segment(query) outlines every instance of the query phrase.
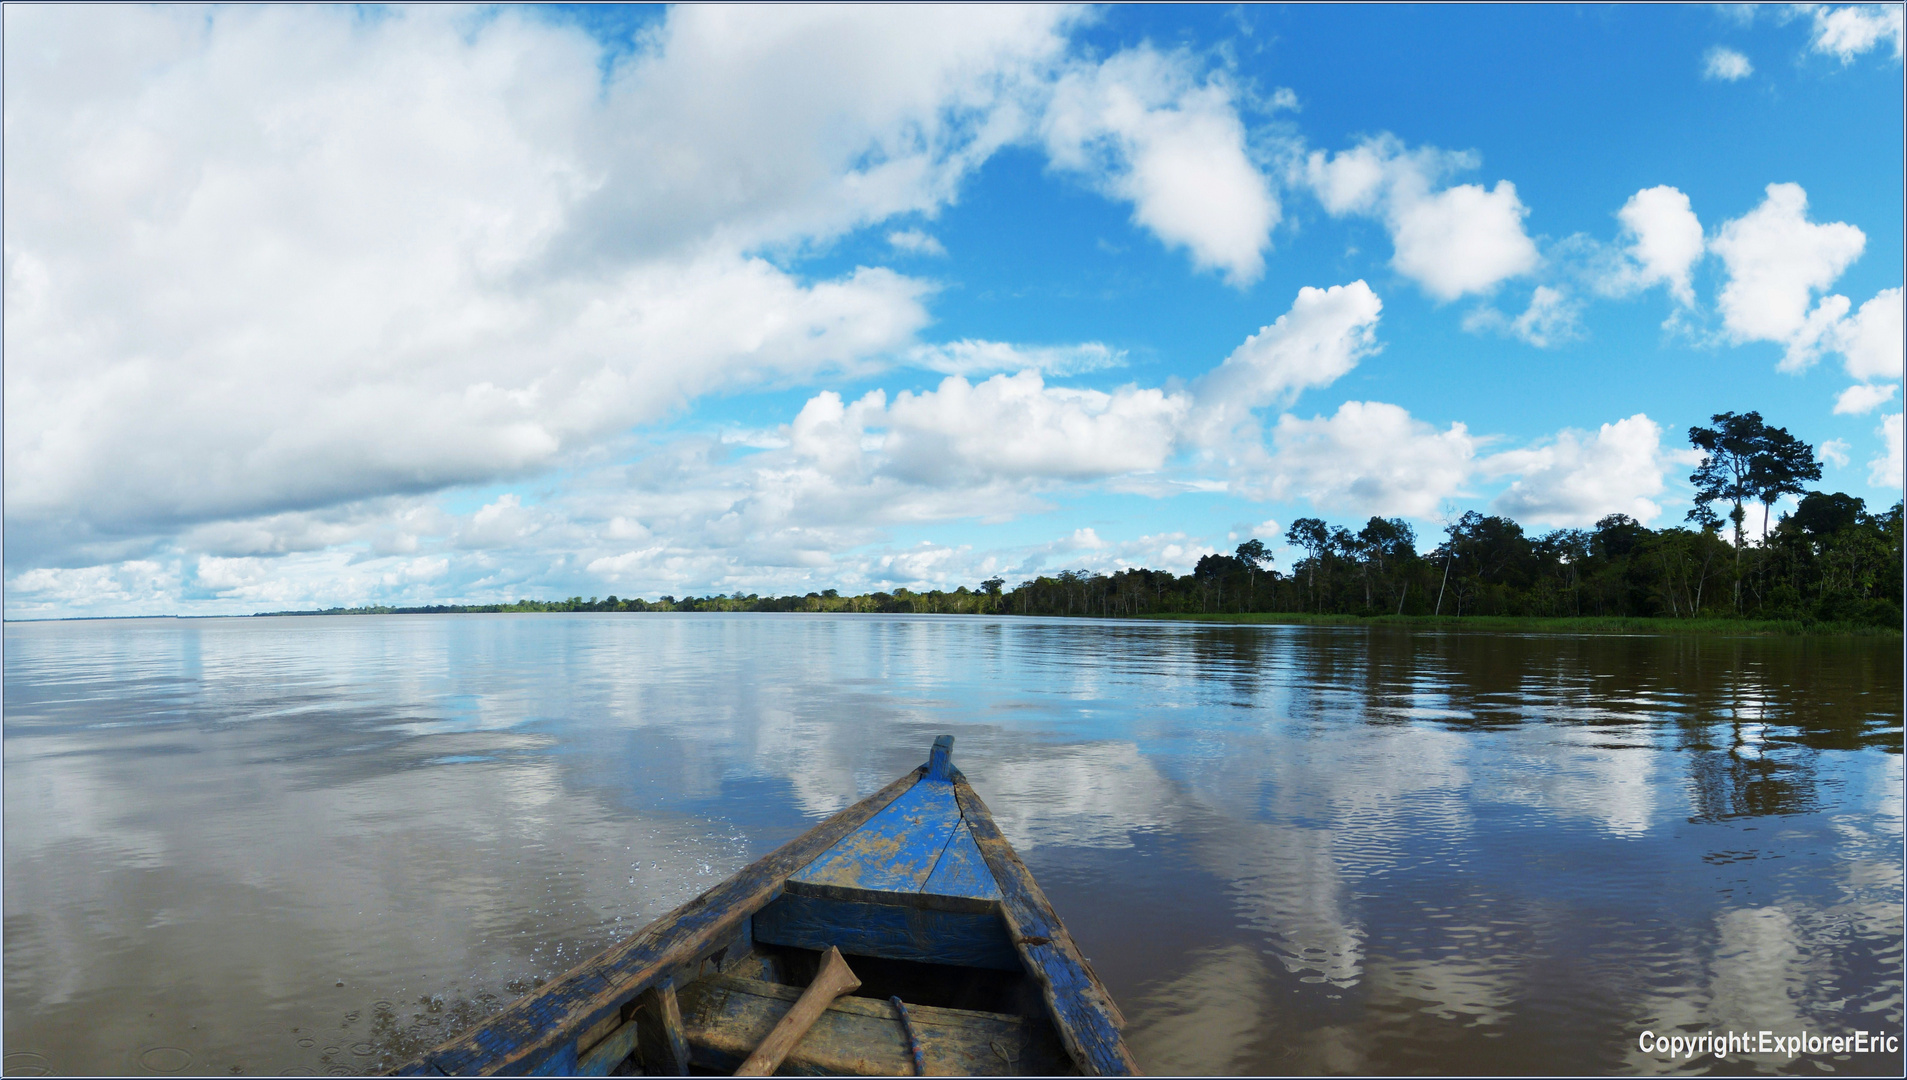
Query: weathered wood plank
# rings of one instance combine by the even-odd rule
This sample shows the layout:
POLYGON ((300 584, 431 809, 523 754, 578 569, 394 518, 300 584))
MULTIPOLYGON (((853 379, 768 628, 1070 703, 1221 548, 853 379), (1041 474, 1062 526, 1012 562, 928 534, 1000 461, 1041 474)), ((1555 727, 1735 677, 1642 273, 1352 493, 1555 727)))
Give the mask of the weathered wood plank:
POLYGON ((820 885, 797 881, 791 878, 785 884, 783 895, 803 895, 835 900, 885 905, 908 906, 936 910, 987 914, 997 912, 999 900, 935 894, 922 891, 914 892, 897 892, 861 889, 830 885, 820 885))
POLYGON ((773 1075, 783 1061, 835 999, 850 993, 862 985, 837 948, 831 947, 825 951, 819 970, 794 1004, 779 1020, 733 1075, 755 1077, 773 1075))
POLYGON ((960 818, 951 783, 925 779, 792 877, 799 882, 883 891, 918 891, 927 880, 960 818))
POLYGON ((932 910, 909 905, 868 903, 828 899, 786 892, 754 915, 754 932, 756 942, 822 950, 834 945, 848 954, 1017 972, 1023 967, 1006 925, 995 909, 981 913, 932 910))
POLYGON ((638 996, 637 1011, 633 1019, 636 1030, 635 1044, 645 1076, 689 1076, 689 1054, 675 985, 672 980, 665 980, 651 987, 638 996))
MULTIPOLYGON (((1073 1071, 1072 1064, 1047 1024, 1005 1014, 936 1008, 909 1004, 908 1011, 921 1044, 928 1075, 1055 1075, 1073 1071), (1007 1053, 1004 1058, 992 1048, 996 1043, 1007 1053)), ((702 1069, 731 1073, 793 1005, 801 989, 730 976, 713 976, 687 985, 681 991, 693 1065, 702 1069)), ((781 1075, 848 1075, 913 1076, 914 1064, 900 1018, 890 1002, 845 996, 836 1000, 783 1062, 781 1075)))
POLYGON ((574 1042, 570 1041, 561 1046, 553 1053, 547 1055, 527 1074, 533 1076, 566 1076, 575 1075, 578 1071, 578 1058, 574 1042))
POLYGON ((606 1076, 635 1050, 639 1034, 638 1023, 634 1020, 622 1024, 606 1037, 597 1042, 580 1056, 575 1075, 590 1076, 606 1076))
POLYGON ((996 902, 1002 898, 1002 892, 967 827, 954 828, 946 848, 920 891, 928 894, 965 897, 996 902))
POLYGON ((1039 982, 1063 1043, 1082 1073, 1097 1075, 1136 1075, 1138 1070, 1118 1031, 1124 1022, 1110 996, 1093 973, 1032 876, 993 821, 990 812, 962 775, 956 773, 954 785, 962 816, 986 862, 1003 891, 1002 910, 1027 970, 1039 982))
POLYGON ((437 1047, 420 1064, 448 1075, 523 1075, 567 1045, 573 1052, 575 1035, 600 1022, 664 976, 722 945, 725 937, 732 937, 752 913, 776 894, 785 880, 908 791, 925 771, 923 767, 906 775, 793 840, 629 938, 555 980, 534 995, 521 999, 478 1027, 437 1047))

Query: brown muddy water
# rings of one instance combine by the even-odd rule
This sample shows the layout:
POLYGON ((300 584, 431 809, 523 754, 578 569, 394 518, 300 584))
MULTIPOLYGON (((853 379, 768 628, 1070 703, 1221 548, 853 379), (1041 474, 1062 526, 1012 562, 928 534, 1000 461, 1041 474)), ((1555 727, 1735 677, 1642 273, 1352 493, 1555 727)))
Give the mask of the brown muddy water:
POLYGON ((1902 654, 1899 640, 1554 635, 884 616, 501 615, 13 623, 4 628, 4 1067, 7 1074, 342 1074, 387 1068, 642 925, 922 760, 935 734, 955 734, 956 755, 1129 1017, 1128 1044, 1150 1073, 1899 1073, 1902 1014, 1902 654), (1668 1036, 1765 1032, 1775 1037, 1891 1036, 1894 1049, 1676 1055, 1668 1036))

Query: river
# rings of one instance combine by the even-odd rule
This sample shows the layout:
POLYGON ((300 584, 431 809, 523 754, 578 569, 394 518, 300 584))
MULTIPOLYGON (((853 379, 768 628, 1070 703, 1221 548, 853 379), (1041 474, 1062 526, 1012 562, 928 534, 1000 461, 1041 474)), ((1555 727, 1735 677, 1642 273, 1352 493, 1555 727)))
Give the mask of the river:
POLYGON ((1566 635, 929 616, 574 614, 11 622, 4 629, 4 1025, 6 1073, 338 1074, 386 1068, 654 918, 916 764, 941 732, 1125 1012, 1133 1055, 1151 1073, 1899 1072, 1899 1052, 1671 1058, 1643 1048, 1643 1032, 1902 1033, 1902 649, 1900 640, 1566 635))

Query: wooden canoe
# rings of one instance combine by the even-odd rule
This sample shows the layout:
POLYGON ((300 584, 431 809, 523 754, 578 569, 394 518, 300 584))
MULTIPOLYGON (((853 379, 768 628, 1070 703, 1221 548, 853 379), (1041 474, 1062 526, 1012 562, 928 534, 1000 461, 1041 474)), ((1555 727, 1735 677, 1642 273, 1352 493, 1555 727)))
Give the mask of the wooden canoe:
POLYGON ((1027 869, 951 759, 952 736, 940 736, 925 764, 824 822, 635 934, 405 1066, 392 1075, 675 1075, 732 1073, 791 1009, 831 946, 838 947, 862 985, 823 1011, 783 1061, 777 1075, 944 1075, 1133 1075, 1137 1071, 1120 1034, 1124 1019, 1027 869))

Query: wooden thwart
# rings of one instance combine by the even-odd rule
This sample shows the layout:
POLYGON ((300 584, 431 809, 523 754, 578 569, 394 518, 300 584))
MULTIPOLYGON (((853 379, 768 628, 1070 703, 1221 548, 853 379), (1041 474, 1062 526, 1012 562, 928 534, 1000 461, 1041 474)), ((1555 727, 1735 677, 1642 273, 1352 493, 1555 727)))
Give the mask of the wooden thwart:
POLYGON ((790 1009, 735 1072, 736 1076, 771 1076, 835 998, 859 988, 861 983, 843 959, 838 949, 832 946, 827 949, 819 972, 790 1009))
MULTIPOLYGON (((906 1011, 922 1047, 925 1076, 1067 1075, 1078 1072, 1047 1026, 1013 1015, 908 1004, 906 1011)), ((847 995, 828 1007, 779 1067, 782 1075, 914 1076, 915 1065, 905 1032, 890 1002, 847 995)), ((682 988, 684 1019, 693 1066, 712 1071, 729 1072, 765 1037, 801 994, 800 988, 723 974, 698 981, 682 988)))

